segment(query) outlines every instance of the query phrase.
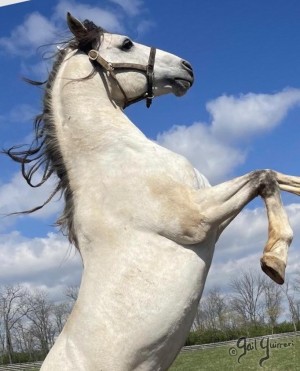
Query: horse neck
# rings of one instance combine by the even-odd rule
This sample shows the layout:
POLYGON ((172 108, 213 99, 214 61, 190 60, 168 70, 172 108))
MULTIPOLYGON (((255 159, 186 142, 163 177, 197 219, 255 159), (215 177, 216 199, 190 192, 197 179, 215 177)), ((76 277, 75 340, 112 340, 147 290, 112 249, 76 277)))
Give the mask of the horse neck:
POLYGON ((132 123, 117 104, 110 99, 108 84, 105 74, 96 74, 90 78, 85 78, 91 73, 93 68, 86 54, 74 51, 67 54, 58 72, 52 91, 52 108, 58 139, 63 139, 65 145, 73 145, 74 150, 77 148, 82 153, 82 145, 87 150, 98 144, 103 140, 108 133, 120 133, 128 131, 134 135, 134 133, 141 135, 141 133, 132 123), (74 141, 77 143, 74 147, 74 141))
MULTIPOLYGON (((83 79, 92 72, 92 66, 86 54, 72 52, 67 55, 59 69, 53 86, 51 98, 52 114, 55 127, 55 132, 59 147, 67 173, 74 204, 75 215, 87 238, 93 234, 93 239, 97 239, 97 227, 93 229, 89 210, 94 210, 94 225, 100 224, 101 211, 96 213, 97 202, 101 203, 101 195, 107 191, 101 188, 101 181, 104 174, 100 164, 112 154, 131 143, 135 144, 145 140, 144 136, 123 112, 121 108, 110 99, 107 88, 105 76, 97 73, 92 78, 83 79)), ((86 266, 86 249, 83 242, 79 237, 79 246, 84 263, 86 266)), ((80 232, 76 230, 77 238, 80 232)))

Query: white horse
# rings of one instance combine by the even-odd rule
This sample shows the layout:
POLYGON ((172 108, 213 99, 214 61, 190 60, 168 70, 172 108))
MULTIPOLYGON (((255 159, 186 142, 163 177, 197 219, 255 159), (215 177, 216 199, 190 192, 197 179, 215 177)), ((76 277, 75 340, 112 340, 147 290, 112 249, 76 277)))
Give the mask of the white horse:
POLYGON ((266 206, 269 223, 269 235, 261 260, 262 269, 277 283, 283 284, 288 248, 292 239, 292 232, 280 198, 280 189, 300 195, 300 178, 288 176, 269 170, 259 170, 213 187, 186 159, 148 140, 124 113, 123 108, 137 100, 146 99, 149 107, 153 97, 168 93, 182 96, 193 83, 192 67, 187 61, 166 52, 134 43, 127 37, 109 33, 89 21, 81 22, 68 13, 68 26, 75 37, 60 50, 46 86, 43 112, 36 121, 36 141, 27 151, 11 148, 8 153, 13 159, 22 163, 23 175, 31 186, 38 186, 47 180, 53 172, 58 175, 59 183, 53 193, 63 189, 66 202, 65 211, 58 224, 66 228, 70 239, 80 251, 84 268, 78 299, 64 328, 42 366, 42 371, 87 371, 166 370, 171 365, 183 344, 191 327, 212 259, 216 241, 225 228, 254 197, 261 196, 266 206), (44 174, 40 183, 32 184, 32 176, 43 165, 44 174))

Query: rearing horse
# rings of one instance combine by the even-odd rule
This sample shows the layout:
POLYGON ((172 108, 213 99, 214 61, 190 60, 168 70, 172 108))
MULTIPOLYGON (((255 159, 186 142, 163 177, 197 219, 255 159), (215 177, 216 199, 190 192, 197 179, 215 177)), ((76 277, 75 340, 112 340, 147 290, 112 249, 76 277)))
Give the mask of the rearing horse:
POLYGON ((300 195, 300 178, 288 176, 269 170, 255 171, 211 188, 205 177, 195 170, 187 160, 147 139, 124 113, 123 107, 145 98, 149 107, 153 98, 168 93, 182 96, 193 83, 192 66, 186 61, 169 53, 132 42, 128 37, 109 33, 88 21, 81 22, 68 13, 68 25, 74 36, 59 52, 46 86, 43 112, 36 120, 36 140, 28 150, 10 149, 7 153, 15 160, 21 162, 24 177, 31 186, 40 186, 55 172, 60 180, 53 193, 62 190, 65 195, 65 211, 58 223, 67 230, 69 238, 80 251, 84 268, 78 299, 64 328, 42 366, 42 371, 93 371, 166 370, 175 359, 190 330, 213 256, 215 243, 224 229, 254 197, 261 196, 266 206, 269 223, 268 239, 261 260, 262 269, 277 283, 283 284, 288 248, 292 240, 292 232, 280 198, 280 189, 300 195), (41 181, 33 185, 32 175, 40 168, 45 169, 41 181))

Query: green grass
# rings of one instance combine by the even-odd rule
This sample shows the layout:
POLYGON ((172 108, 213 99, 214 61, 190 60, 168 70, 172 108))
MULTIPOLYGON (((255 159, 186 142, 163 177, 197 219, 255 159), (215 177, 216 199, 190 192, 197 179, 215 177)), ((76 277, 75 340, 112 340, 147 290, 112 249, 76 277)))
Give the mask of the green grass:
POLYGON ((190 352, 180 353, 173 365, 168 371, 213 371, 220 370, 224 371, 231 370, 261 370, 284 371, 300 371, 300 339, 295 337, 268 340, 266 336, 261 344, 257 339, 256 350, 254 341, 247 341, 248 350, 244 356, 240 357, 240 363, 238 363, 238 357, 242 355, 244 351, 242 342, 239 349, 236 344, 233 346, 226 346, 218 348, 201 350, 190 352), (261 367, 259 363, 262 358, 266 357, 268 341, 270 345, 277 345, 277 348, 269 348, 269 359, 264 360, 261 367))

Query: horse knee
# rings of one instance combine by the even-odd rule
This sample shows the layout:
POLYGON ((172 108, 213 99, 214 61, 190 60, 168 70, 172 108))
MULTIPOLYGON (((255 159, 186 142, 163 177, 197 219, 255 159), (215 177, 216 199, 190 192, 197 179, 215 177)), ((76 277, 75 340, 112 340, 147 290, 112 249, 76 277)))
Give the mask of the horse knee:
POLYGON ((265 198, 273 196, 279 189, 279 186, 277 182, 276 174, 273 170, 267 169, 263 170, 258 170, 253 172, 253 180, 256 184, 258 189, 258 194, 265 198))

